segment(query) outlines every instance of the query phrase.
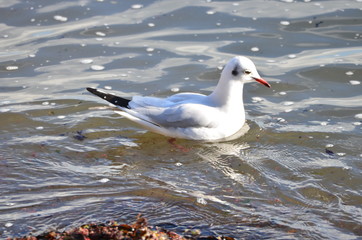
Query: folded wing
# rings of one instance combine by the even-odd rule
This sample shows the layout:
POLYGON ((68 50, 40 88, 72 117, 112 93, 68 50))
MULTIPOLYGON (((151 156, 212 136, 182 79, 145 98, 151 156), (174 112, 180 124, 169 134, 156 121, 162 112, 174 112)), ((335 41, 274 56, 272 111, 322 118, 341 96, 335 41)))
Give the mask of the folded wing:
POLYGON ((218 109, 208 105, 204 104, 206 96, 201 94, 187 93, 176 94, 170 97, 164 99, 153 97, 147 97, 135 96, 130 100, 92 88, 87 88, 88 91, 113 104, 128 114, 122 114, 118 111, 117 113, 129 118, 137 118, 155 126, 161 126, 167 128, 195 128, 210 127, 210 128, 218 126, 225 115, 218 109), (200 114, 201 111, 204 114, 200 114))
POLYGON ((215 127, 220 124, 221 118, 225 115, 217 109, 205 105, 192 103, 183 103, 179 104, 175 104, 174 106, 170 106, 166 108, 160 107, 141 107, 128 110, 126 108, 125 111, 137 117, 164 127, 187 128, 215 127), (201 111, 204 114, 200 114, 201 111))

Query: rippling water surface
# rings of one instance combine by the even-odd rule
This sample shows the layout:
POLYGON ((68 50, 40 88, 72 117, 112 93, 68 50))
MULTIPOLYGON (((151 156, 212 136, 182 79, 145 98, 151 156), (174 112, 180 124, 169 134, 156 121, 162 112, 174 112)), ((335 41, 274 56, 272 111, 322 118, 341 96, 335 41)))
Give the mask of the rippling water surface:
POLYGON ((0 1, 0 140, 0 238, 37 234, 50 229, 64 229, 90 222, 103 222, 114 219, 129 222, 139 213, 143 213, 152 225, 164 226, 180 233, 186 228, 196 227, 205 235, 222 235, 250 239, 358 239, 362 234, 362 176, 362 102, 361 69, 362 55, 362 4, 361 0, 311 1, 178 1, 174 0, 144 1, 81 0, 77 1, 0 1), (184 91, 210 92, 216 84, 222 67, 234 55, 248 55, 256 64, 260 74, 273 85, 271 90, 259 84, 247 84, 244 96, 250 129, 246 135, 236 140, 218 143, 206 143, 178 140, 176 146, 169 143, 167 138, 144 130, 117 115, 102 101, 84 91, 89 86, 104 88, 129 97, 135 94, 162 96, 184 91))

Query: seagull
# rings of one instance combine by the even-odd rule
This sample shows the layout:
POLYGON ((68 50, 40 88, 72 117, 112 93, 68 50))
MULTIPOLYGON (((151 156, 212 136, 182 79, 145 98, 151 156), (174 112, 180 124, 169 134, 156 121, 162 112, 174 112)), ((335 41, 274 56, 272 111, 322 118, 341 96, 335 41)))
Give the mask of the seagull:
POLYGON ((133 96, 131 100, 94 88, 86 88, 90 93, 94 94, 116 106, 119 110, 115 112, 151 131, 160 134, 173 138, 177 138, 206 141, 217 141, 229 138, 238 132, 242 128, 245 123, 245 113, 243 101, 243 89, 244 83, 256 81, 270 88, 270 84, 259 75, 254 64, 249 58, 242 56, 234 57, 226 64, 221 73, 220 79, 214 91, 210 95, 205 95, 198 93, 177 93, 166 98, 162 98, 143 96, 133 96))

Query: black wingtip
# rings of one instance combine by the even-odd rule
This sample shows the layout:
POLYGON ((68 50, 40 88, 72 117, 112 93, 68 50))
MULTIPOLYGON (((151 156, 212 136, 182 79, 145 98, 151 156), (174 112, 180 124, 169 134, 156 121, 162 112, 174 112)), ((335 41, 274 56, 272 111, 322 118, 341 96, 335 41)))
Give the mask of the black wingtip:
POLYGON ((89 87, 88 87, 85 89, 91 93, 96 94, 97 90, 97 89, 89 87))
POLYGON ((90 92, 94 91, 95 89, 96 88, 87 87, 86 90, 88 90, 90 92))
POLYGON ((121 97, 116 96, 116 95, 104 92, 94 88, 88 87, 87 86, 86 90, 95 95, 115 105, 127 108, 129 108, 128 104, 131 100, 126 99, 121 97))

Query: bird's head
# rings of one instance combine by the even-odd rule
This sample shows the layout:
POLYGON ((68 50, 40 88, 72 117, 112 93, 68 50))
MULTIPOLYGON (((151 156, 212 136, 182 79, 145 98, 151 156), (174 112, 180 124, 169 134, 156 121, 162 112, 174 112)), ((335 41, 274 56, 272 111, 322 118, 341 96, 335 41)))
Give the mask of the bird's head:
POLYGON ((225 65, 225 66, 222 72, 223 76, 229 79, 242 81, 244 83, 256 81, 270 88, 271 86, 268 82, 261 78, 255 67, 254 63, 248 58, 243 56, 237 56, 233 58, 225 65))

